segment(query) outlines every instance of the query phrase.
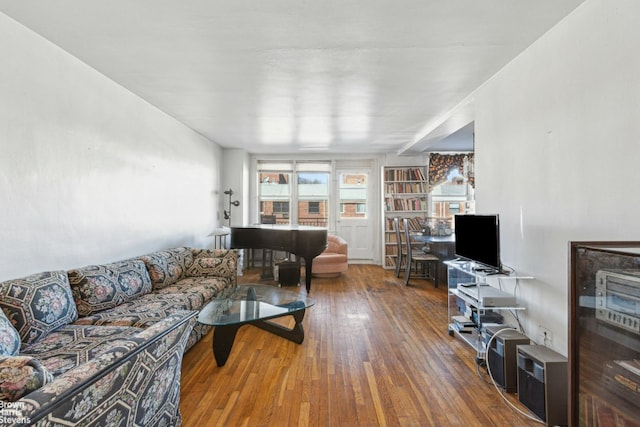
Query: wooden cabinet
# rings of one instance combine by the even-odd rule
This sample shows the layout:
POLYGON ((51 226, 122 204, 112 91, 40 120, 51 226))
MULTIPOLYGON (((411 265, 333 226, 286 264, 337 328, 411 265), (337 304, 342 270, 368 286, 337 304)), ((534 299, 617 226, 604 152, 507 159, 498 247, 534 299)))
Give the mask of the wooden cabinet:
POLYGON ((408 167, 383 167, 383 181, 382 185, 384 202, 383 211, 383 261, 384 268, 395 268, 397 257, 397 243, 393 220, 393 217, 408 218, 411 230, 418 231, 425 227, 424 221, 428 213, 428 183, 426 178, 424 166, 412 166, 408 167))
POLYGON ((570 242, 570 339, 569 352, 570 400, 569 425, 592 426, 611 425, 640 426, 640 334, 640 242, 570 242))

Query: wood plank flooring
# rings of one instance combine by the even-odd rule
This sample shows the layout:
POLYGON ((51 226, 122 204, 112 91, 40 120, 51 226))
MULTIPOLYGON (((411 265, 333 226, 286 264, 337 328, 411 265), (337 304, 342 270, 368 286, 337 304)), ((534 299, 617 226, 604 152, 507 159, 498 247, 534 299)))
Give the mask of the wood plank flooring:
MULTIPOLYGON (((305 341, 298 345, 254 327, 246 325, 240 329, 226 366, 217 367, 212 354, 212 332, 185 354, 182 372, 181 409, 184 427, 221 426, 517 426, 540 425, 511 410, 490 382, 485 370, 477 368, 474 360, 475 352, 458 338, 447 334, 447 302, 446 287, 434 288, 431 282, 415 279, 408 288, 389 270, 370 265, 351 265, 347 273, 336 279, 314 278, 310 295, 316 304, 308 310, 304 319, 305 341)), ((255 268, 238 279, 240 283, 260 282, 255 268)), ((512 395, 505 395, 509 400, 525 410, 512 395)), ((305 292, 303 286, 285 288, 297 292, 305 292)))

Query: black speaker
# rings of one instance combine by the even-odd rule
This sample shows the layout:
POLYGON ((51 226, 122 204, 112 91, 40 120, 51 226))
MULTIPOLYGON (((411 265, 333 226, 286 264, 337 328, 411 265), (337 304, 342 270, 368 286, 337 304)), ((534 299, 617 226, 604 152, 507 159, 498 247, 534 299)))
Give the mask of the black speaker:
POLYGON ((567 359, 549 348, 541 345, 522 345, 517 347, 517 360, 518 368, 517 389, 519 401, 533 412, 548 425, 567 425, 568 421, 568 382, 567 359))
POLYGON ((512 393, 517 391, 517 358, 516 349, 518 345, 527 345, 531 342, 528 337, 514 329, 508 329, 503 325, 485 327, 487 342, 495 336, 491 341, 487 350, 487 361, 492 377, 496 383, 506 391, 512 393))
POLYGON ((300 263, 298 262, 284 261, 277 264, 278 266, 278 281, 281 286, 298 286, 300 281, 300 263))

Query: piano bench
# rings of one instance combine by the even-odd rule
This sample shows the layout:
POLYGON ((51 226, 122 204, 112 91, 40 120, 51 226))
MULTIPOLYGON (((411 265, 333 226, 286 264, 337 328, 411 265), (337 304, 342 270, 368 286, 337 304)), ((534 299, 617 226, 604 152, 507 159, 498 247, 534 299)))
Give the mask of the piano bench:
POLYGON ((300 282, 300 262, 284 261, 277 263, 278 271, 278 283, 282 286, 298 286, 300 282))

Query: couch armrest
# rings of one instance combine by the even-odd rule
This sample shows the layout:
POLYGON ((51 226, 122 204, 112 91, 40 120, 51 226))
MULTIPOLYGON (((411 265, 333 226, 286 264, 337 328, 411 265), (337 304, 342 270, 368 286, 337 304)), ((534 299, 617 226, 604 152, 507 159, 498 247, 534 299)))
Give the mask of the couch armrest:
POLYGON ((186 272, 185 276, 190 277, 223 277, 231 279, 235 285, 237 274, 238 254, 236 250, 224 249, 193 249, 193 262, 186 272))
POLYGON ((180 311, 129 338, 137 344, 134 348, 115 347, 109 352, 76 367, 18 401, 22 417, 37 425, 54 425, 54 419, 63 419, 73 424, 91 421, 96 424, 108 424, 107 420, 121 419, 123 425, 176 425, 180 420, 179 407, 181 362, 187 339, 196 321, 196 311, 180 311))
POLYGON ((328 235, 328 243, 327 252, 337 253, 341 254, 348 255, 348 245, 347 241, 340 237, 336 235, 328 235))
POLYGON ((14 356, 0 356, 0 400, 13 402, 28 394, 53 381, 53 376, 39 360, 30 356, 25 356, 18 355, 14 356))

